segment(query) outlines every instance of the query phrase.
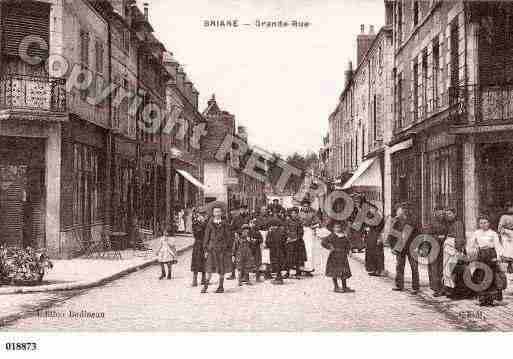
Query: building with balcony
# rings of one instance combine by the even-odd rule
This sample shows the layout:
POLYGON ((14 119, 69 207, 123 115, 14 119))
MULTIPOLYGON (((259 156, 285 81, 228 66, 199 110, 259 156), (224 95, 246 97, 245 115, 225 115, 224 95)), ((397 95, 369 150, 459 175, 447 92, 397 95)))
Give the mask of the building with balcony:
MULTIPOLYGON (((1 31, 0 78, 0 238, 0 245, 45 247, 53 257, 72 257, 80 254, 89 246, 114 231, 131 235, 136 226, 154 234, 172 222, 172 211, 183 190, 176 178, 183 160, 194 168, 182 170, 196 184, 202 175, 200 151, 189 146, 193 126, 203 120, 197 109, 197 92, 183 71, 173 72, 176 62, 165 61, 166 49, 156 37, 149 20, 148 9, 139 9, 134 0, 73 0, 20 1, 5 0, 0 2, 1 31), (180 117, 185 124, 175 126, 174 131, 166 132, 166 111, 177 98, 184 109, 180 117)), ((188 205, 202 204, 202 192, 194 192, 188 205)))
POLYGON ((431 222, 434 209, 438 207, 454 207, 464 221, 467 233, 475 230, 478 213, 489 213, 495 225, 507 201, 513 200, 512 161, 510 95, 513 58, 511 47, 511 36, 513 7, 512 3, 499 1, 481 2, 449 1, 394 1, 394 44, 395 62, 394 85, 394 126, 391 147, 396 149, 392 156, 392 190, 393 202, 407 200, 416 205, 415 211, 418 221, 425 224, 431 222))

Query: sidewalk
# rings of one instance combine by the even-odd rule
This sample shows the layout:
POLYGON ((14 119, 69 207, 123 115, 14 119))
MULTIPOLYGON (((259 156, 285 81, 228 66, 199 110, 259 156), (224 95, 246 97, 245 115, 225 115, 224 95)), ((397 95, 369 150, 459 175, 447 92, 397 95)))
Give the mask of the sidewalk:
MULTIPOLYGON (((121 259, 112 259, 112 257, 87 259, 79 258, 67 260, 53 260, 54 267, 46 273, 43 281, 44 285, 34 286, 0 286, 0 295, 44 292, 66 290, 84 289, 100 285, 106 282, 114 280, 129 273, 139 270, 155 263, 156 262, 155 251, 159 241, 155 239, 145 242, 146 246, 152 249, 151 251, 139 251, 129 250, 121 251, 121 259)), ((192 246, 194 240, 192 235, 181 235, 173 238, 173 242, 176 246, 178 253, 180 254, 188 249, 192 246)))
MULTIPOLYGON (((488 330, 511 331, 513 328, 513 283, 511 276, 509 276, 508 288, 504 292, 504 298, 503 302, 496 302, 495 307, 482 307, 478 305, 476 299, 452 300, 446 297, 433 297, 432 292, 429 287, 428 270, 426 265, 419 265, 421 290, 419 296, 426 301, 456 320, 464 322, 467 326, 476 330, 488 330)), ((385 248, 385 269, 387 277, 395 279, 395 257, 391 252, 389 248, 385 248)), ((411 271, 407 262, 405 272, 405 288, 411 290, 411 271)), ((352 254, 352 258, 364 265, 365 261, 365 253, 358 253, 352 254)), ((391 290, 394 284, 390 283, 391 290)))
MULTIPOLYGON (((156 239, 144 243, 153 251, 139 252, 130 250, 122 251, 122 259, 87 259, 55 260, 53 269, 48 272, 44 279, 45 285, 30 287, 0 286, 0 328, 5 325, 35 311, 47 308, 57 302, 65 300, 75 294, 70 290, 76 290, 90 288, 98 286, 149 266, 156 263, 155 250, 158 243, 156 239)), ((173 238, 173 242, 176 246, 179 255, 191 248, 194 240, 191 235, 180 235, 173 238)))

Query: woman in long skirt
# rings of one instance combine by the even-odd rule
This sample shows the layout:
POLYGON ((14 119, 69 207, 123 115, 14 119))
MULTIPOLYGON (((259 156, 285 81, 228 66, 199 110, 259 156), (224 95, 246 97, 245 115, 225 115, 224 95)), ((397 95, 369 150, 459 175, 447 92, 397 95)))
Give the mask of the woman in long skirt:
POLYGON ((193 222, 192 226, 194 241, 191 262, 191 272, 193 272, 193 281, 192 286, 197 288, 198 284, 198 273, 201 273, 201 284, 204 285, 206 280, 205 265, 205 254, 203 244, 204 235, 206 224, 206 217, 204 216, 205 212, 193 212, 193 222))
POLYGON ((476 267, 472 275, 472 280, 473 284, 479 286, 477 290, 480 305, 485 306, 492 306, 495 299, 496 300, 502 301, 502 291, 504 283, 499 284, 498 279, 502 277, 498 260, 503 251, 498 234, 494 231, 490 229, 490 219, 486 216, 481 216, 478 220, 479 228, 474 234, 470 244, 477 253, 477 262, 485 266, 484 268, 476 267), (486 274, 491 273, 491 278, 486 274))

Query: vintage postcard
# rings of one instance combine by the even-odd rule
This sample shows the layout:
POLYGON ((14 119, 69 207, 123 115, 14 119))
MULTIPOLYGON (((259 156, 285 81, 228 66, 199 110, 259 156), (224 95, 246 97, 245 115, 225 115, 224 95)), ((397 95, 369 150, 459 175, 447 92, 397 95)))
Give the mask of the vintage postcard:
MULTIPOLYGON (((1 0, 0 13, 0 333, 83 332, 433 332, 512 331, 513 320, 513 1, 316 0, 187 0, 1 0)), ((0 352, 39 351, 38 341, 5 340, 0 352)))

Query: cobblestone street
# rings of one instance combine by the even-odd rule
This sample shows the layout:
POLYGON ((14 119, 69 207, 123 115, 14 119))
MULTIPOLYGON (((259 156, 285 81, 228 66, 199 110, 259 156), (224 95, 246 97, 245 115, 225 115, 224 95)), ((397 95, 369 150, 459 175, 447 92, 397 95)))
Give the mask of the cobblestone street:
MULTIPOLYGON (((226 281, 226 294, 214 294, 215 285, 209 288, 210 294, 200 294, 200 288, 190 288, 191 276, 189 269, 190 251, 180 257, 179 265, 175 266, 172 281, 157 281, 160 270, 154 266, 128 276, 99 288, 80 292, 74 297, 64 299, 47 310, 63 314, 61 318, 28 317, 13 323, 3 329, 10 330, 28 330, 139 331, 303 331, 375 330, 386 331, 413 330, 430 331, 466 329, 457 319, 448 317, 426 301, 407 292, 393 293, 390 279, 368 277, 361 264, 351 259, 353 275, 349 283, 357 292, 353 294, 333 294, 331 281, 320 272, 313 279, 289 280, 282 286, 274 286, 268 281, 249 287, 238 287, 235 281, 226 281), (87 319, 69 318, 70 311, 104 312, 106 317, 100 319, 87 319)), ((327 252, 317 247, 318 259, 316 268, 323 268, 327 252)))

